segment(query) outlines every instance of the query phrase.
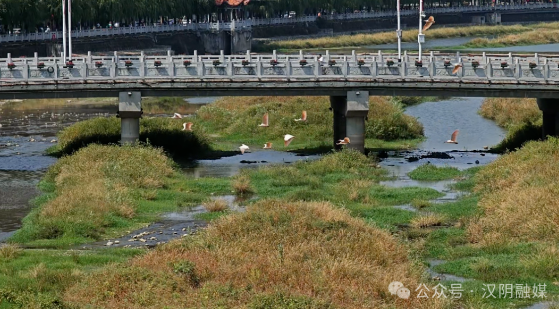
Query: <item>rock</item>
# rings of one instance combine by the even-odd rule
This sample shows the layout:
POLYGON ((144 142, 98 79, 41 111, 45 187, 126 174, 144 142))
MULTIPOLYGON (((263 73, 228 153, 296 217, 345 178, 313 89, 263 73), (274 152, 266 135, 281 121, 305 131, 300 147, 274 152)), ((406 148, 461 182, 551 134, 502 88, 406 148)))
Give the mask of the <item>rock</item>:
POLYGON ((404 158, 409 162, 414 162, 419 161, 420 158, 412 156, 413 157, 404 158))
POLYGON ((380 158, 388 158, 388 153, 386 151, 382 150, 378 152, 377 157, 380 158))
POLYGON ((137 240, 138 239, 130 239, 127 241, 132 242, 133 242, 137 240))
POLYGON ((174 235, 175 233, 175 235, 179 233, 175 232, 173 232, 174 235))
POLYGON ((180 237, 187 237, 188 235, 189 234, 184 234, 180 237))
POLYGON ((120 241, 119 240, 115 240, 114 243, 115 244, 120 244, 120 241))
POLYGON ((151 237, 150 240, 157 240, 157 238, 155 237, 151 237))
POLYGON ((163 234, 162 230, 161 232, 160 230, 159 234, 163 234))
POLYGON ((106 243, 106 246, 112 246, 113 244, 114 243, 110 241, 106 243))
POLYGON ((485 156, 485 154, 483 153, 479 154, 482 156, 485 156))
POLYGON ((240 163, 243 164, 251 164, 258 163, 258 161, 257 161, 241 160, 240 163))
POLYGON ((477 160, 476 159, 475 164, 479 164, 479 160, 477 160))
POLYGON ((56 143, 57 141, 54 139, 49 142, 53 143, 56 143))
POLYGON ((486 150, 490 148, 487 146, 483 146, 483 150, 484 149, 486 150))
POLYGON ((138 240, 141 242, 146 242, 147 240, 142 238, 138 240))
POLYGON ((35 142, 35 139, 32 138, 28 141, 31 142, 35 142))

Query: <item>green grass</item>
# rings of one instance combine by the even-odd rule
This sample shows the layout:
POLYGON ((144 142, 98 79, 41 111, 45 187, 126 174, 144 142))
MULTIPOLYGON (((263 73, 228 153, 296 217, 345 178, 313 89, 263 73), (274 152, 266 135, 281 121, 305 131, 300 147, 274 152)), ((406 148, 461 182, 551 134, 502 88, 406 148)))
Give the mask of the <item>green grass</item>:
POLYGON ((48 170, 40 186, 44 193, 33 201, 34 207, 30 214, 23 219, 23 227, 11 237, 9 241, 36 247, 53 247, 62 248, 77 244, 120 236, 126 231, 135 229, 157 220, 161 214, 200 204, 213 194, 218 195, 230 194, 232 189, 228 178, 214 179, 210 178, 188 179, 175 168, 173 163, 159 150, 144 146, 126 147, 92 145, 60 160, 48 170))
POLYGON ((439 167, 432 164, 427 163, 418 167, 408 174, 411 179, 415 180, 434 181, 438 181, 443 180, 452 179, 460 175, 461 173, 457 168, 448 166, 439 167))
POLYGON ((82 279, 86 274, 111 263, 117 263, 125 261, 145 251, 134 249, 102 249, 90 251, 60 250, 25 250, 16 258, 7 260, 0 258, 0 308, 63 308, 61 296, 66 288, 82 279))
MULTIPOLYGON (((161 147, 167 152, 180 158, 197 157, 211 151, 208 139, 203 130, 194 127, 193 132, 182 131, 182 125, 183 121, 179 119, 161 118, 142 118, 140 121, 140 141, 156 147, 161 147)), ((59 143, 49 150, 49 153, 57 156, 70 154, 92 143, 103 144, 119 144, 121 137, 121 120, 117 118, 96 118, 79 122, 71 126, 64 129, 57 134, 59 143)))

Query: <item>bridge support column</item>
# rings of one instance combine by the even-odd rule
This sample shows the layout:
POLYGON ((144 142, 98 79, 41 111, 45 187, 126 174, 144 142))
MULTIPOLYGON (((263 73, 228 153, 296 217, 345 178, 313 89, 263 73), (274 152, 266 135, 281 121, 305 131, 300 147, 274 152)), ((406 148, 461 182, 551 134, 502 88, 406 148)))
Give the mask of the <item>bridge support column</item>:
POLYGON ((141 103, 141 92, 119 92, 119 109, 117 117, 121 118, 121 144, 134 143, 139 139, 139 133, 140 129, 139 124, 139 120, 142 114, 141 103))
POLYGON ((551 98, 553 99, 544 99, 538 98, 537 103, 539 108, 543 113, 543 125, 542 136, 544 139, 548 136, 559 136, 559 99, 551 98))
POLYGON ((338 96, 330 97, 330 101, 334 116, 334 149, 341 149, 340 145, 335 144, 340 140, 347 136, 350 140, 350 144, 345 147, 355 149, 361 152, 364 152, 365 136, 365 123, 369 108, 368 104, 369 96, 368 91, 349 91, 346 96, 338 96))

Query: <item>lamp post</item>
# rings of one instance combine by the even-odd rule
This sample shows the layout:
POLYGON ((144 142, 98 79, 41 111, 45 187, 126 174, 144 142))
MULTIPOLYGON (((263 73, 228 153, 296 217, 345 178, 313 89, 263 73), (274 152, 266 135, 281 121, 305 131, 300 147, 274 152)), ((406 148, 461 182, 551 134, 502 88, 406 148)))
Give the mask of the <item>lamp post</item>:
POLYGON ((62 51, 63 61, 65 64, 66 60, 66 0, 62 0, 62 4, 63 22, 63 53, 62 51))
POLYGON ((68 0, 68 39, 69 49, 69 53, 68 57, 71 62, 72 59, 72 44, 71 25, 71 0, 68 0))
POLYGON ((424 34, 422 33, 423 23, 423 18, 427 17, 426 16, 423 10, 423 0, 420 0, 419 15, 419 24, 418 43, 419 47, 418 54, 419 59, 417 60, 421 61, 422 59, 422 45, 420 44, 424 43, 424 34))
POLYGON ((400 21, 400 0, 397 0, 397 29, 398 47, 398 62, 401 62, 401 43, 402 33, 400 21))

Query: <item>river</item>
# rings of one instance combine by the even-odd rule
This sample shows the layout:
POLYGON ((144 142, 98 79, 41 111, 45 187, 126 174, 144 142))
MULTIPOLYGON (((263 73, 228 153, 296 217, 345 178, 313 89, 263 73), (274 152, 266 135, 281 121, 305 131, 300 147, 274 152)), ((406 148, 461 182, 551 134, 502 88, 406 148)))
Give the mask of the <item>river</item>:
MULTIPOLYGON (((44 155, 45 150, 53 145, 59 130, 76 122, 95 117, 113 117, 115 113, 115 106, 85 105, 74 105, 70 103, 60 107, 49 107, 26 110, 17 110, 0 106, 0 194, 0 242, 21 226, 21 220, 31 209, 29 201, 39 193, 36 187, 47 168, 56 162, 55 158, 44 155)), ((492 122, 482 118, 477 113, 483 98, 457 98, 449 100, 434 102, 428 102, 407 108, 407 113, 418 118, 425 126, 426 141, 420 145, 420 149, 427 151, 472 150, 496 144, 503 138, 505 132, 492 122), (455 128, 460 130, 458 145, 444 143, 455 128)), ((298 160, 316 159, 318 156, 298 156, 292 153, 273 151, 256 151, 242 156, 227 157, 217 160, 202 160, 194 167, 184 168, 185 173, 197 177, 217 176, 226 177, 236 174, 242 168, 259 166, 271 163, 288 163, 298 160), (256 162, 255 164, 241 163, 242 160, 256 162)), ((393 154, 390 158, 383 160, 382 165, 400 178, 400 185, 406 182, 406 173, 428 160, 424 159, 412 163, 405 161, 406 152, 393 154)), ((476 153, 462 152, 454 154, 454 160, 428 159, 435 164, 448 164, 463 169, 471 166, 477 160, 484 164, 495 159, 494 155, 481 156, 476 153)), ((194 104, 205 104, 213 101, 217 98, 192 98, 187 101, 194 104)))

